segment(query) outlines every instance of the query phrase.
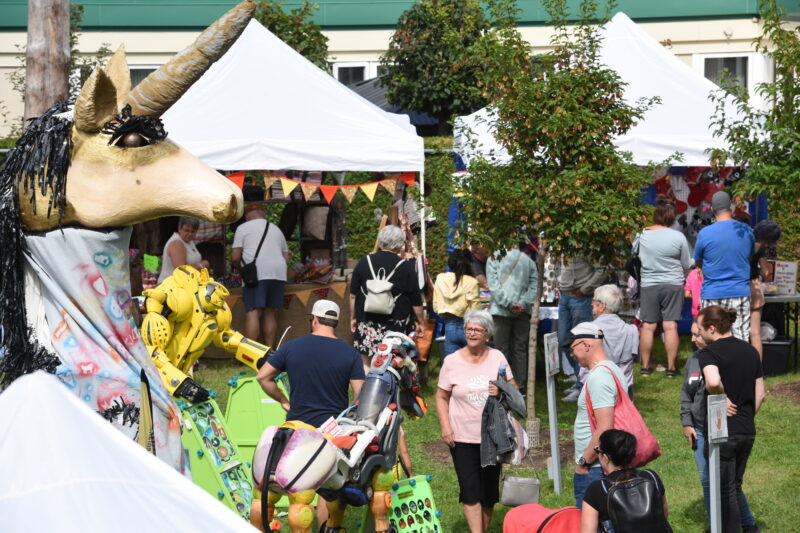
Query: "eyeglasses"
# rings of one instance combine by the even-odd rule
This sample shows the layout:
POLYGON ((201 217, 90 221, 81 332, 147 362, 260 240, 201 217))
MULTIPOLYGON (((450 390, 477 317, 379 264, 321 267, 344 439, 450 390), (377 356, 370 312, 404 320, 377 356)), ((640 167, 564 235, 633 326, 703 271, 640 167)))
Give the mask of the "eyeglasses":
POLYGON ((479 335, 480 335, 486 332, 486 328, 479 328, 465 327, 464 330, 466 334, 479 335))
POLYGON ((596 454, 601 455, 599 454, 603 454, 607 455, 606 452, 602 451, 599 446, 595 446, 593 449, 596 454))
POLYGON ((587 345, 589 344, 584 341, 582 341, 570 346, 570 348, 571 352, 575 352, 580 345, 583 344, 587 345))

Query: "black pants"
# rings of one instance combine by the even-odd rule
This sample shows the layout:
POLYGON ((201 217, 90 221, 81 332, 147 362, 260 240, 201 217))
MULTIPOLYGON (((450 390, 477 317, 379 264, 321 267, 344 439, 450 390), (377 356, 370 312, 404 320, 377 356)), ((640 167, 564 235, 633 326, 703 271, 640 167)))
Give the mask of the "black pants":
POLYGON ((722 530, 726 533, 739 533, 741 530, 739 502, 742 497, 742 483, 747 463, 755 441, 755 435, 729 435, 727 443, 720 444, 720 477, 722 530))

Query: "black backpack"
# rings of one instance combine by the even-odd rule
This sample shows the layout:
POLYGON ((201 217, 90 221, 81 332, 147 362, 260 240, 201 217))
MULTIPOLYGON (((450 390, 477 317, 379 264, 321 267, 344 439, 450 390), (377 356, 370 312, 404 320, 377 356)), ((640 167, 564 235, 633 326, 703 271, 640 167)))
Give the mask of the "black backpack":
POLYGON ((637 476, 625 481, 612 483, 607 487, 607 480, 602 480, 602 486, 607 495, 607 507, 610 519, 615 533, 636 533, 640 532, 655 533, 672 533, 672 529, 663 513, 662 497, 659 492, 654 474, 648 470, 637 472, 637 476))

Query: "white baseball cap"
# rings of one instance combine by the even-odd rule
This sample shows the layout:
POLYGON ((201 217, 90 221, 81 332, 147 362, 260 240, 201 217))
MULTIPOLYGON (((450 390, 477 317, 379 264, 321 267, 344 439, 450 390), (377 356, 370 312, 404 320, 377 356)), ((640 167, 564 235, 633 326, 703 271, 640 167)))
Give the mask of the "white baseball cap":
POLYGON ((330 319, 334 320, 338 320, 340 315, 340 307, 334 302, 329 300, 321 299, 314 303, 310 314, 317 317, 330 319))

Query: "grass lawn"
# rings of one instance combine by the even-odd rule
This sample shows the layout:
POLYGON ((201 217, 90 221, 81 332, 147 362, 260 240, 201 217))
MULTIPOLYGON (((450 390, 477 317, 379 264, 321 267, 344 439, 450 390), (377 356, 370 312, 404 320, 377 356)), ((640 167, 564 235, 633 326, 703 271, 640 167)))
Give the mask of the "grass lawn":
MULTIPOLYGON (((744 486, 751 508, 762 531, 783 532, 800 531, 800 508, 797 504, 800 469, 796 444, 800 431, 800 409, 796 401, 775 392, 776 386, 800 379, 796 372, 766 379, 767 398, 756 419, 758 433, 756 443, 748 464, 744 486)), ((635 388, 636 404, 651 430, 659 440, 664 455, 649 466, 661 476, 666 488, 670 512, 669 519, 676 533, 702 532, 705 527, 705 514, 700 483, 691 449, 682 434, 679 413, 679 396, 681 378, 667 379, 663 372, 655 372, 646 379, 636 375, 635 388)), ((432 487, 437 506, 443 513, 440 519, 445 532, 461 533, 468 530, 459 505, 457 480, 448 455, 442 452, 434 398, 438 360, 435 356, 430 369, 431 376, 425 390, 429 406, 428 415, 422 419, 404 423, 416 474, 432 474, 432 487)), ((562 459, 562 494, 554 495, 552 482, 547 479, 547 471, 524 466, 507 469, 517 475, 538 477, 541 481, 540 503, 548 507, 556 508, 574 504, 572 493, 572 453, 562 459)), ((223 412, 227 401, 227 380, 245 367, 231 360, 205 360, 195 378, 219 393, 218 402, 223 412)), ((558 425, 571 450, 571 436, 576 406, 558 401, 558 425)), ((544 429, 548 426, 545 382, 543 376, 538 377, 536 395, 536 410, 544 429)), ((490 532, 502 532, 502 519, 508 508, 497 505, 490 532)), ((681 338, 680 367, 691 352, 688 338, 681 338)), ((347 525, 350 532, 356 532, 355 521, 361 514, 361 509, 348 512, 347 525)), ((656 341, 655 356, 656 363, 665 363, 662 344, 656 341)), ((569 385, 559 383, 559 392, 569 385)), ((549 443, 543 439, 542 445, 549 449, 549 443)), ((540 356, 539 370, 544 366, 540 356)))

